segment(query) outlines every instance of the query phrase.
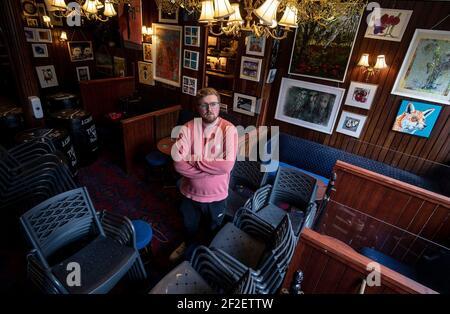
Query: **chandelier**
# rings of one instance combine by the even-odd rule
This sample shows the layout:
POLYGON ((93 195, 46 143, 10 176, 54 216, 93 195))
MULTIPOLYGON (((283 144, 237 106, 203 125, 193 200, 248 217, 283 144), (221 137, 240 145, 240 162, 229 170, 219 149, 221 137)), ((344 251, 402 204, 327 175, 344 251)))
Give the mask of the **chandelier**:
POLYGON ((68 0, 69 6, 66 4, 65 0, 49 0, 48 2, 51 9, 50 10, 56 11, 59 13, 55 14, 59 17, 68 17, 73 15, 78 14, 90 20, 96 20, 104 22, 108 21, 112 17, 117 15, 114 5, 121 3, 128 3, 129 5, 129 0, 102 0, 104 1, 96 0, 68 0), (70 2, 76 2, 79 6, 79 11, 72 7, 70 7, 70 2))

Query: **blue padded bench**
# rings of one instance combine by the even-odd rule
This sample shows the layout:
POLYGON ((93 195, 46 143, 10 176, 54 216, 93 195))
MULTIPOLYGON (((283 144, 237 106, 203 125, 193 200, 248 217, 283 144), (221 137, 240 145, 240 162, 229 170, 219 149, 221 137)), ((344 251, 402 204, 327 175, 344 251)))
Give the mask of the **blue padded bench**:
MULTIPOLYGON (((340 160, 360 167, 413 185, 439 193, 443 193, 437 183, 431 180, 389 165, 335 148, 310 141, 284 133, 280 133, 279 140, 279 161, 280 165, 295 167, 327 183, 332 174, 335 163, 340 160)), ((269 152, 272 144, 271 140, 268 144, 269 152)), ((270 173, 268 182, 272 182, 270 173)), ((274 178, 274 172, 271 177, 274 178)))

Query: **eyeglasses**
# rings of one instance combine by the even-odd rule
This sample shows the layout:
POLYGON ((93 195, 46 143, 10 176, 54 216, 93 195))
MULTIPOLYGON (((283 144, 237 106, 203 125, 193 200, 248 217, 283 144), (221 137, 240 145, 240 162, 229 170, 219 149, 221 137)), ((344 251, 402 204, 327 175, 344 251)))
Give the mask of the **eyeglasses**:
POLYGON ((220 107, 220 102, 212 102, 210 103, 203 103, 198 105, 199 108, 203 110, 207 110, 208 108, 208 107, 212 109, 216 109, 219 105, 220 107))

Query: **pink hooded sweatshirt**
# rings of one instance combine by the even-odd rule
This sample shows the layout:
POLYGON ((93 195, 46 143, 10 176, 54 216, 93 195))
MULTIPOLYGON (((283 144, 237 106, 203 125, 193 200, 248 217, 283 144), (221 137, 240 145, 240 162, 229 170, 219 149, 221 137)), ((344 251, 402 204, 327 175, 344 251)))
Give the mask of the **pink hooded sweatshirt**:
POLYGON ((204 126, 200 118, 192 120, 185 124, 182 128, 175 143, 172 148, 172 156, 174 160, 174 166, 177 172, 183 176, 180 189, 182 194, 188 198, 198 202, 207 203, 224 200, 228 195, 228 189, 230 177, 230 173, 234 165, 237 153, 238 139, 237 131, 233 124, 219 116, 213 125, 204 126))

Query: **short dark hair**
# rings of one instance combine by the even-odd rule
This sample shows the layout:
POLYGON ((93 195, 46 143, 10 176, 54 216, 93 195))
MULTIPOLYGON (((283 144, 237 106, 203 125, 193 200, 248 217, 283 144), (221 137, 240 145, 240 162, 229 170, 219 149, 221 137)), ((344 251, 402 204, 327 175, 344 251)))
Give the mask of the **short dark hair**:
POLYGON ((196 102, 198 106, 199 104, 199 102, 205 97, 211 95, 215 95, 218 99, 219 103, 220 101, 220 94, 214 88, 206 87, 208 88, 203 88, 198 91, 196 97, 196 102))

